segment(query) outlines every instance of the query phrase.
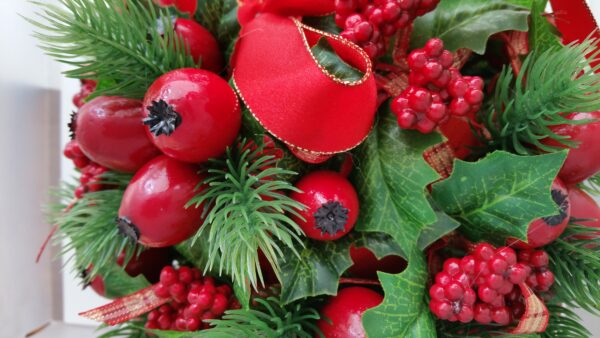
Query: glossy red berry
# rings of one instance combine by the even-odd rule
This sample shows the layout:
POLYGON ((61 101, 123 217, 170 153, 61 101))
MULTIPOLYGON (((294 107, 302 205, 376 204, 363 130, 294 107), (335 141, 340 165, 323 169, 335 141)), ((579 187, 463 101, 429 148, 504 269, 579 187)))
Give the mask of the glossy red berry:
POLYGON ((322 318, 328 318, 331 322, 324 319, 319 320, 317 325, 325 337, 348 338, 365 338, 366 334, 362 322, 362 316, 365 311, 378 305, 383 301, 383 297, 378 293, 367 288, 361 287, 349 287, 339 291, 337 295, 330 298, 324 306, 321 311, 322 318))
POLYGON ((176 70, 165 74, 156 80, 149 88, 144 99, 144 122, 147 126, 146 130, 153 143, 165 154, 181 161, 193 163, 201 163, 223 154, 228 146, 232 144, 239 132, 241 121, 241 115, 237 97, 226 81, 214 74, 204 70, 187 68, 176 70))
POLYGON ((98 97, 84 104, 77 114, 75 138, 82 152, 91 160, 103 166, 116 171, 127 172, 134 172, 151 159, 161 153, 152 143, 146 134, 144 127, 141 123, 143 112, 141 101, 118 97, 98 97))
POLYGON ((289 196, 296 201, 307 207, 299 213, 303 219, 293 216, 294 221, 301 227, 307 237, 318 240, 335 240, 345 235, 353 228, 359 213, 359 205, 357 193, 351 183, 339 173, 331 171, 315 171, 303 177, 295 186, 302 192, 294 192, 289 196))
POLYGON ((527 243, 512 239, 508 241, 510 245, 520 249, 537 248, 548 244, 560 237, 568 225, 571 213, 571 204, 569 200, 567 188, 558 177, 552 184, 551 192, 552 198, 559 208, 559 214, 538 219, 532 222, 528 228, 527 243))
POLYGON ((202 180, 202 176, 198 174, 195 166, 181 162, 165 156, 159 156, 148 163, 137 172, 128 186, 124 193, 119 212, 118 225, 121 233, 141 244, 150 247, 162 247, 171 246, 181 242, 193 235, 202 223, 202 208, 184 207, 197 192, 196 188, 202 180))
POLYGON ((209 31, 195 21, 182 18, 176 18, 174 25, 174 29, 177 35, 181 37, 185 42, 195 62, 201 62, 201 67, 216 73, 219 73, 223 70, 224 64, 223 56, 217 41, 209 31))

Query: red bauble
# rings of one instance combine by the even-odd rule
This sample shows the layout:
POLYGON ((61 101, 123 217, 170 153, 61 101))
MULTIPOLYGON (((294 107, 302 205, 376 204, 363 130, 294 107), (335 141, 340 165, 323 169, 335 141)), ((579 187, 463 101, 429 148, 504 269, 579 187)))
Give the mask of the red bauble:
POLYGON ((91 160, 103 166, 116 171, 127 172, 134 172, 151 159, 160 154, 158 150, 147 137, 144 127, 141 123, 143 113, 141 101, 118 97, 98 97, 84 104, 77 114, 75 138, 83 153, 91 160))
MULTIPOLYGON (((152 284, 158 282, 162 268, 171 264, 173 258, 173 254, 170 248, 150 248, 145 250, 137 257, 132 257, 125 267, 125 271, 130 277, 135 277, 141 274, 152 284)), ((117 259, 117 264, 123 267, 125 256, 125 252, 122 252, 117 259)))
MULTIPOLYGON (((597 120, 587 124, 577 125, 561 125, 551 128, 553 132, 559 135, 568 137, 568 139, 577 143, 576 147, 571 149, 568 154, 565 162, 558 175, 564 183, 568 185, 576 184, 594 175, 600 171, 600 157, 593 155, 600 153, 600 142, 598 138, 600 134, 600 111, 589 113, 573 113, 566 116, 568 119, 576 121, 587 120, 597 120)), ((555 140, 544 140, 545 144, 556 146, 561 146, 555 140)))
POLYGON ((552 185, 551 192, 554 202, 559 206, 560 212, 559 214, 538 219, 529 224, 527 237, 528 241, 527 243, 514 239, 509 239, 509 245, 521 249, 527 249, 536 248, 547 245, 557 239, 564 231, 568 225, 571 213, 571 204, 569 198, 567 189, 560 179, 556 178, 552 185))
POLYGON ((163 153, 181 161, 193 163, 201 163, 223 154, 228 146, 234 141, 239 131, 241 123, 241 115, 237 97, 226 81, 213 73, 204 70, 188 68, 173 71, 165 74, 156 80, 148 90, 144 99, 144 122, 148 127, 147 132, 154 143, 163 153))
POLYGON ((121 233, 148 247, 163 247, 175 245, 185 240, 194 234, 202 223, 202 208, 185 208, 186 203, 196 194, 195 188, 202 180, 195 166, 181 162, 165 156, 159 156, 148 163, 137 172, 125 191, 119 211, 118 225, 121 233))
POLYGON ((368 248, 351 246, 350 249, 350 254, 353 264, 347 271, 354 277, 368 279, 377 279, 377 271, 380 271, 394 274, 402 272, 407 266, 407 262, 402 257, 394 255, 386 256, 379 260, 377 258, 368 248))
POLYGON ((337 295, 329 299, 321 311, 322 317, 331 320, 331 324, 322 318, 317 324, 319 328, 326 338, 362 338, 366 336, 362 322, 362 316, 365 311, 378 305, 383 301, 383 297, 378 293, 370 289, 362 287, 349 287, 339 291, 337 295))
POLYGON ((174 29, 175 31, 186 43, 195 62, 201 61, 202 68, 218 73, 223 70, 223 56, 217 41, 209 31, 193 20, 179 18, 175 20, 174 29))
POLYGON ((349 181, 339 173, 331 171, 315 171, 303 177, 295 186, 303 193, 293 192, 290 197, 298 202, 304 204, 307 208, 299 213, 305 220, 293 216, 294 221, 301 227, 307 237, 318 240, 334 240, 346 235, 353 227, 359 214, 359 203, 357 193, 349 181))

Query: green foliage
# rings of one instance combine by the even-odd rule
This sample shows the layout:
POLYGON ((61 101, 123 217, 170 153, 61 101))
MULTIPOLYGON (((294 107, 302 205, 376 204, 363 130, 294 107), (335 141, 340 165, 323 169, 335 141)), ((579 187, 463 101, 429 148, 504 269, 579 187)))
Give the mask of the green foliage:
POLYGON ((545 15, 544 16, 548 0, 531 0, 531 18, 529 38, 531 50, 547 50, 561 46, 561 44, 558 29, 550 23, 545 15))
POLYGON ((587 124, 589 120, 572 121, 565 118, 563 113, 578 112, 588 112, 600 110, 600 74, 594 73, 600 66, 591 68, 589 61, 597 58, 600 51, 595 51, 598 47, 598 41, 586 40, 577 46, 573 44, 549 49, 542 52, 530 54, 525 60, 520 73, 515 77, 511 68, 506 67, 500 75, 489 109, 480 112, 484 124, 490 135, 487 146, 492 149, 501 149, 521 154, 532 154, 540 151, 549 152, 560 150, 564 147, 551 146, 541 140, 550 139, 571 148, 577 145, 567 137, 555 134, 551 128, 563 124, 587 124))
POLYGON ((326 16, 320 16, 312 17, 308 16, 303 18, 303 23, 309 26, 319 30, 338 35, 343 31, 335 22, 334 15, 328 15, 326 16))
POLYGON ((239 337, 258 338, 301 338, 324 337, 316 325, 321 316, 314 306, 314 301, 306 300, 292 303, 287 305, 276 297, 272 296, 267 298, 254 298, 255 303, 250 310, 228 310, 221 320, 210 320, 209 323, 213 326, 210 330, 201 331, 197 337, 201 338, 239 337))
POLYGON ((146 287, 150 286, 150 284, 142 274, 132 278, 122 267, 115 263, 113 263, 110 267, 105 270, 102 275, 104 283, 105 296, 112 299, 127 296, 146 287))
POLYGON ((488 240, 492 242, 503 241, 507 236, 526 240, 528 224, 536 218, 548 216, 557 213, 557 206, 551 198, 550 188, 566 156, 565 152, 534 156, 520 156, 501 151, 497 151, 476 162, 471 163, 458 160, 455 162, 454 169, 450 177, 433 185, 432 195, 437 204, 448 214, 462 222, 461 232, 474 240, 488 240))
POLYGON ((280 272, 279 263, 283 257, 283 247, 289 248, 294 255, 298 255, 298 248, 302 246, 302 230, 289 216, 294 215, 300 217, 298 213, 304 206, 288 197, 285 192, 298 190, 288 182, 279 178, 283 175, 294 175, 295 173, 276 167, 276 159, 261 147, 242 140, 228 150, 224 159, 213 159, 206 164, 208 177, 201 185, 207 187, 202 190, 189 202, 187 206, 204 207, 205 220, 193 240, 194 245, 207 246, 208 256, 205 269, 210 270, 214 269, 221 273, 225 272, 245 290, 249 291, 246 282, 256 288, 259 283, 263 284, 258 251, 262 251, 278 276, 280 272), (202 244, 197 240, 202 237, 202 244))
POLYGON ((567 337, 572 338, 589 338, 592 334, 583 324, 580 317, 570 309, 565 307, 563 304, 546 304, 550 314, 549 322, 545 332, 540 334, 540 338, 563 338, 567 337))
POLYGON ((198 7, 195 18, 200 24, 211 32, 219 42, 221 49, 225 51, 225 59, 229 60, 231 52, 230 46, 234 44, 238 36, 240 28, 237 18, 237 12, 238 4, 236 0, 198 0, 198 7))
POLYGON ((479 54, 485 53, 486 44, 490 36, 496 33, 510 30, 527 31, 529 11, 527 8, 515 5, 505 0, 442 0, 434 11, 416 19, 414 23, 414 29, 411 40, 411 47, 420 48, 430 39, 436 37, 442 39, 445 44, 445 48, 454 51, 460 48, 467 48, 479 54))
POLYGON ((351 245, 368 248, 379 258, 391 255, 405 256, 403 252, 390 236, 380 233, 363 233, 353 232, 339 240, 322 242, 306 239, 304 248, 300 252, 299 257, 294 256, 290 249, 284 249, 285 261, 281 262, 281 296, 282 302, 287 303, 300 299, 322 295, 336 295, 340 277, 352 264, 349 251, 351 245))
POLYGON ((600 173, 589 178, 585 181, 580 184, 579 185, 580 188, 591 194, 596 196, 600 196, 600 173))
POLYGON ((110 327, 103 325, 97 329, 101 333, 97 338, 149 338, 154 337, 147 333, 142 324, 138 321, 130 321, 121 325, 110 327))
POLYGON ((596 314, 600 314, 600 240, 597 235, 600 229, 570 224, 560 238, 545 248, 551 259, 550 269, 555 275, 555 284, 554 288, 560 301, 570 305, 579 307, 596 314))
POLYGON ((431 224, 424 228, 418 240, 418 246, 421 250, 425 250, 429 246, 442 237, 450 233, 459 227, 461 224, 457 221, 443 212, 436 210, 437 221, 435 223, 431 224))
POLYGON ((336 78, 342 80, 342 81, 355 82, 359 81, 364 75, 364 74, 344 61, 335 51, 334 49, 325 37, 321 37, 315 45, 311 49, 314 56, 323 67, 332 75, 336 78))
POLYGON ((56 5, 37 1, 33 1, 40 9, 37 20, 27 19, 41 31, 34 34, 47 54, 59 61, 73 68, 65 72, 66 76, 81 79, 93 79, 105 84, 104 88, 93 95, 114 95, 135 98, 142 98, 150 84, 161 75, 174 69, 198 66, 188 54, 187 49, 181 38, 174 33, 173 26, 166 10, 157 10, 150 0, 142 1, 127 1, 127 6, 123 0, 62 0, 56 5), (159 22, 164 28, 164 36, 159 27, 159 22))
POLYGON ((57 204, 49 208, 55 211, 50 212, 50 222, 58 227, 53 239, 57 245, 64 244, 59 254, 75 260, 74 266, 78 269, 93 266, 87 273, 89 280, 99 273, 106 274, 116 262, 118 256, 125 250, 125 265, 135 254, 139 254, 142 248, 125 237, 120 235, 115 222, 124 190, 131 177, 124 174, 106 173, 101 184, 113 184, 113 189, 87 193, 79 200, 71 202, 75 186, 64 184, 59 193, 61 201, 57 204))

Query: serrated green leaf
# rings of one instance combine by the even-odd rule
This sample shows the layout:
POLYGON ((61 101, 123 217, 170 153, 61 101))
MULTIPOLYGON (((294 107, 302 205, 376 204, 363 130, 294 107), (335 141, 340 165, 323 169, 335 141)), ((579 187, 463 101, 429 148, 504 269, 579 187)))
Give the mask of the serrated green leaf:
POLYGON ((442 39, 445 44, 445 48, 454 51, 460 48, 467 48, 479 54, 483 54, 490 36, 499 32, 511 30, 528 31, 528 24, 529 8, 518 6, 504 0, 442 0, 435 10, 415 20, 411 44, 412 48, 420 48, 430 39, 436 37, 442 39))
POLYGON ((376 307, 366 311, 363 316, 363 325, 369 337, 401 337, 405 338, 414 337, 436 338, 435 322, 424 299, 425 288, 427 284, 428 273, 424 255, 415 246, 409 255, 409 263, 407 269, 399 274, 378 273, 385 295, 383 303, 376 307))
POLYGON ((337 78, 346 81, 355 82, 360 80, 365 74, 345 62, 335 51, 326 38, 321 37, 315 45, 311 49, 314 56, 321 66, 322 66, 331 74, 337 78))
POLYGON ((367 139, 357 150, 355 162, 356 166, 351 178, 354 183, 361 200, 360 216, 355 229, 360 231, 381 232, 391 235, 405 252, 410 251, 425 228, 436 221, 436 216, 425 195, 425 187, 440 177, 424 160, 422 154, 425 149, 441 141, 440 135, 434 133, 425 135, 415 131, 400 130, 395 117, 387 107, 379 114, 379 120, 367 139))
POLYGON ((433 185, 432 195, 437 204, 442 207, 444 211, 462 222, 461 230, 473 240, 485 239, 494 242, 503 242, 506 237, 513 237, 526 240, 528 224, 536 218, 554 215, 557 211, 557 206, 551 198, 551 185, 566 156, 566 152, 561 152, 535 156, 520 156, 502 151, 497 151, 477 162, 472 163, 456 160, 452 174, 449 178, 433 185))
POLYGON ((305 242, 305 248, 301 250, 299 258, 284 250, 286 262, 280 262, 281 268, 281 300, 286 304, 299 299, 323 295, 333 295, 337 294, 339 280, 341 275, 353 264, 349 252, 350 245, 369 248, 378 258, 390 255, 404 255, 399 246, 387 235, 379 233, 363 233, 355 232, 335 241, 316 241, 308 239, 305 242))
POLYGON ((550 23, 544 15, 548 0, 532 0, 531 9, 531 20, 529 38, 531 50, 538 50, 542 51, 561 46, 559 35, 560 34, 555 26, 550 23))
POLYGON ((454 219, 443 212, 439 211, 436 211, 437 221, 423 229, 418 241, 418 245, 419 249, 424 250, 430 245, 442 237, 448 234, 459 227, 460 223, 454 219))
POLYGON ((109 272, 103 276, 105 292, 106 297, 114 299, 131 294, 144 288, 150 286, 150 284, 145 277, 141 274, 135 277, 130 276, 119 266, 114 263, 109 272))

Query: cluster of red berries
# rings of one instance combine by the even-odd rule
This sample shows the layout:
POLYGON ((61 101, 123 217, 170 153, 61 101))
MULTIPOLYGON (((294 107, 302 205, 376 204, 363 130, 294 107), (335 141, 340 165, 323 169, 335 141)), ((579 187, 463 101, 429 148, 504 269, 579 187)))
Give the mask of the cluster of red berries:
POLYGON ((438 273, 435 278, 435 283, 430 289, 430 309, 439 319, 467 323, 474 320, 482 324, 488 324, 492 322, 502 325, 506 325, 521 318, 525 310, 519 284, 525 283, 537 291, 547 291, 554 282, 554 276, 548 269, 548 255, 543 251, 523 251, 518 254, 512 248, 506 247, 495 248, 489 244, 483 243, 475 246, 472 255, 467 255, 461 259, 451 258, 444 262, 443 271, 438 273))
POLYGON ((78 144, 75 140, 71 140, 65 147, 63 152, 64 156, 72 161, 77 169, 80 171, 80 185, 75 189, 74 193, 76 198, 82 198, 85 193, 103 190, 105 187, 100 183, 102 174, 103 174, 109 170, 105 167, 100 165, 90 160, 82 151, 78 144))
POLYGON ((220 318, 227 309, 240 308, 239 304, 233 295, 231 288, 227 285, 216 285, 214 279, 210 277, 203 277, 200 271, 195 268, 181 267, 177 270, 170 266, 166 266, 161 271, 159 283, 155 285, 154 293, 160 298, 171 298, 172 301, 149 313, 145 327, 151 329, 186 331, 195 331, 208 328, 209 324, 202 321, 220 318))
POLYGON ((372 60, 385 53, 386 47, 384 37, 388 37, 393 35, 399 30, 407 26, 417 17, 427 13, 435 8, 440 0, 335 0, 336 15, 335 16, 336 24, 343 29, 342 36, 359 45, 365 50, 372 60))
POLYGON ((435 38, 429 40, 423 48, 412 51, 408 57, 408 64, 410 69, 409 80, 409 87, 402 92, 392 103, 392 110, 397 116, 400 127, 404 129, 416 129, 423 133, 430 133, 438 126, 448 121, 450 115, 457 116, 463 116, 477 112, 481 107, 484 98, 483 89, 484 83, 482 79, 478 77, 462 76, 457 68, 453 66, 453 54, 445 49, 442 40, 435 38))
POLYGON ((85 103, 85 101, 89 95, 95 91, 97 85, 96 81, 92 80, 83 79, 82 81, 81 79, 81 85, 80 92, 74 95, 73 100, 72 98, 73 103, 77 108, 81 108, 85 103))

